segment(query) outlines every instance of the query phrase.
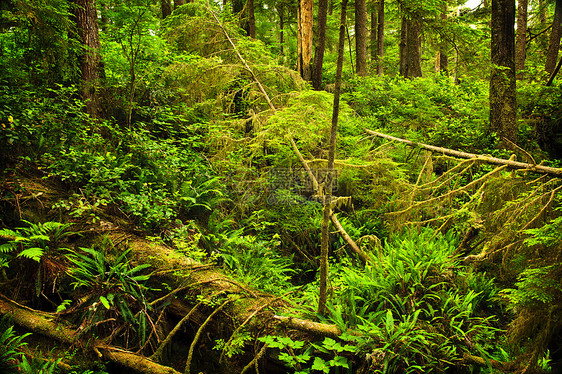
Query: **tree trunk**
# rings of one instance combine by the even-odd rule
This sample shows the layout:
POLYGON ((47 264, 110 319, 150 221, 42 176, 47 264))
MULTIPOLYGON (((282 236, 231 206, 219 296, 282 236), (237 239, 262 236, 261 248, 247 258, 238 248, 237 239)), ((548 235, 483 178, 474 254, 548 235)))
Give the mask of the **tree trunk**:
POLYGON ((409 23, 405 16, 403 16, 401 22, 401 30, 399 48, 399 74, 404 77, 406 76, 407 72, 407 41, 408 29, 409 23))
POLYGON ((171 15, 172 11, 171 1, 169 0, 161 0, 161 7, 162 19, 164 19, 171 15))
MULTIPOLYGON (((439 67, 438 71, 444 74, 448 74, 448 52, 447 43, 442 37, 439 47, 439 67)), ((447 19, 447 3, 444 1, 441 16, 441 20, 445 23, 447 19)))
POLYGON ((83 98, 86 102, 86 109, 88 114, 95 118, 99 117, 100 111, 99 96, 97 90, 100 78, 103 74, 103 67, 100 53, 99 52, 101 47, 97 19, 97 12, 95 7, 94 0, 72 0, 76 6, 73 10, 79 36, 84 47, 84 52, 80 59, 80 66, 82 82, 82 92, 83 98))
POLYGON ((299 20, 300 30, 301 53, 300 56, 300 73, 303 79, 307 81, 311 81, 312 75, 312 60, 313 38, 313 0, 299 0, 300 14, 299 20))
POLYGON ((278 7, 279 19, 279 47, 280 55, 284 57, 284 15, 285 7, 283 2, 281 2, 278 7))
POLYGON ((417 20, 408 20, 409 24, 407 30, 407 45, 406 49, 407 59, 407 68, 405 77, 411 78, 418 77, 422 77, 421 62, 421 23, 417 20))
POLYGON ((370 49, 371 61, 374 65, 377 59, 378 44, 377 43, 377 32, 378 28, 377 19, 377 7, 375 2, 373 2, 370 11, 370 49))
POLYGON ((377 72, 379 76, 383 76, 383 65, 382 60, 384 56, 384 21, 385 17, 384 4, 384 0, 379 0, 378 13, 378 29, 377 34, 378 50, 377 54, 378 58, 377 65, 377 72))
POLYGON ((328 0, 318 0, 318 20, 317 39, 317 43, 314 58, 314 64, 313 75, 312 80, 314 90, 320 90, 322 85, 322 76, 323 62, 325 50, 326 32, 327 21, 328 5, 328 0))
POLYGON ((367 73, 367 21, 366 0, 355 0, 355 30, 356 52, 356 73, 361 76, 365 76, 367 73))
POLYGON ((516 46, 515 56, 516 74, 518 80, 523 79, 524 75, 523 71, 525 67, 526 49, 526 36, 527 30, 528 8, 528 0, 518 0, 517 21, 516 46))
POLYGON ((492 10, 491 25, 492 29, 491 42, 491 57, 492 67, 490 81, 490 129, 498 135, 502 144, 505 145, 505 138, 515 143, 517 139, 516 106, 515 56, 515 34, 514 30, 515 10, 515 0, 492 0, 492 10))
POLYGON ((560 41, 562 34, 562 0, 556 0, 555 10, 553 20, 550 38, 546 62, 545 67, 545 71, 552 75, 556 66, 558 58, 558 53, 560 45, 560 41))
POLYGON ((254 39, 256 38, 256 28, 255 17, 254 4, 254 0, 247 0, 247 3, 246 3, 248 19, 246 33, 247 31, 247 36, 248 36, 254 39))
POLYGON ((329 244, 330 246, 329 237, 330 234, 329 229, 330 217, 332 213, 332 190, 336 140, 338 124, 339 106, 342 75, 346 27, 346 14, 347 0, 342 0, 339 32, 337 64, 335 82, 333 109, 329 145, 327 172, 325 190, 321 239, 320 274, 319 298, 318 313, 324 315, 326 310, 327 294, 328 266, 329 244))

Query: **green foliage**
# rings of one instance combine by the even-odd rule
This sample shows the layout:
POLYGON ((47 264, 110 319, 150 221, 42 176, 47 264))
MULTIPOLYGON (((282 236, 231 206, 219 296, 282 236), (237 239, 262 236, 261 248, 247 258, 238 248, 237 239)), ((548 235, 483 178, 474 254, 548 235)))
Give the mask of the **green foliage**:
POLYGON ((254 236, 250 235, 241 235, 241 232, 232 232, 225 242, 222 247, 221 256, 225 265, 237 278, 246 283, 259 288, 266 292, 277 293, 284 293, 292 287, 290 281, 291 277, 295 272, 292 268, 292 262, 291 258, 281 256, 277 253, 277 249, 280 245, 279 236, 274 236, 268 241, 258 239, 254 236))
POLYGON ((4 330, 0 335, 0 372, 8 374, 19 372, 17 370, 19 360, 23 358, 23 354, 20 350, 27 344, 22 340, 31 334, 27 333, 22 335, 16 335, 13 325, 9 325, 9 321, 4 316, 0 321, 0 330, 4 330))
POLYGON ((131 250, 124 251, 116 258, 110 258, 104 249, 98 250, 91 248, 82 248, 78 251, 72 251, 68 256, 69 261, 75 266, 68 273, 74 281, 72 284, 74 289, 80 292, 82 300, 88 307, 83 317, 83 325, 87 330, 97 326, 100 321, 108 322, 112 320, 109 316, 120 319, 120 323, 124 323, 133 327, 141 344, 145 341, 147 334, 147 321, 150 309, 145 296, 147 289, 145 283, 150 277, 141 273, 150 265, 140 265, 132 267, 127 255, 131 250), (139 311, 135 315, 134 310, 139 311))
POLYGON ((23 220, 30 227, 21 227, 14 230, 6 229, 0 229, 0 239, 8 240, 5 244, 0 245, 0 264, 7 264, 10 259, 14 258, 14 256, 28 258, 40 263, 42 257, 47 253, 52 255, 55 251, 63 249, 59 247, 60 243, 64 238, 74 234, 74 233, 67 230, 72 224, 64 224, 57 222, 46 222, 36 224, 23 220))
POLYGON ((411 133, 407 137, 417 136, 426 143, 467 151, 481 151, 494 147, 494 141, 487 128, 488 85, 482 81, 466 81, 456 84, 449 78, 444 76, 437 76, 433 78, 418 78, 413 80, 388 77, 359 77, 352 80, 349 92, 344 96, 352 107, 362 115, 372 128, 383 128, 402 135, 410 130, 416 131, 415 135, 411 133))

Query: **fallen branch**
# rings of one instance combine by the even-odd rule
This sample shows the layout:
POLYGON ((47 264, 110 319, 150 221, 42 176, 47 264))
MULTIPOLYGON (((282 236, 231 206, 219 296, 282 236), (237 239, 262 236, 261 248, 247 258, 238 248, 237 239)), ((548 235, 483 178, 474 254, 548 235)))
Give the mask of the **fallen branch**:
POLYGON ((307 320, 300 319, 291 317, 274 315, 274 319, 276 320, 281 324, 291 328, 297 329, 301 331, 312 333, 317 335, 326 336, 337 337, 342 334, 341 329, 335 325, 314 322, 307 320))
POLYGON ((462 363, 476 366, 485 367, 490 367, 496 370, 504 372, 513 372, 517 369, 518 365, 514 363, 507 363, 494 360, 487 360, 481 357, 475 356, 465 353, 463 357, 462 363))
POLYGON ((77 332, 63 321, 57 320, 53 315, 25 307, 23 308, 4 296, 0 294, 0 314, 7 315, 12 319, 14 323, 28 330, 70 345, 81 343, 82 347, 87 347, 95 352, 100 352, 103 358, 109 360, 122 366, 144 374, 181 374, 173 368, 158 364, 143 356, 108 345, 99 340, 95 340, 86 342, 81 340, 77 332))
POLYGON ((384 134, 367 129, 364 130, 369 134, 389 140, 393 141, 397 141, 414 147, 418 147, 432 151, 460 158, 472 159, 498 165, 505 165, 510 168, 517 169, 521 169, 558 176, 562 176, 562 168, 556 168, 533 164, 520 162, 482 155, 458 151, 411 141, 384 134))

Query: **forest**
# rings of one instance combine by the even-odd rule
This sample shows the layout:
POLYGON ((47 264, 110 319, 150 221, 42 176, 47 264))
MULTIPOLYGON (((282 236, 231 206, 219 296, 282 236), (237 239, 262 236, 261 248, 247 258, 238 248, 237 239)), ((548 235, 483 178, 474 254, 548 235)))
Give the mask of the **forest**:
POLYGON ((562 82, 561 75, 562 0, 121 0, 2 0, 0 10, 0 374, 209 374, 526 373, 562 373, 562 82))

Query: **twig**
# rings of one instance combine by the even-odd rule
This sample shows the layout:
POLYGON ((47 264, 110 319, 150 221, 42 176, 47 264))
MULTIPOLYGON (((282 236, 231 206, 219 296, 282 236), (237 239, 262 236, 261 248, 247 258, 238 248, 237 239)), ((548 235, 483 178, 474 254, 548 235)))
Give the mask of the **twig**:
POLYGON ((229 339, 225 344, 220 356, 219 361, 219 363, 222 363, 224 356, 224 351, 229 345, 235 336, 238 331, 243 327, 256 315, 262 310, 264 309, 273 303, 283 298, 293 292, 294 291, 290 291, 279 297, 270 300, 261 306, 249 315, 242 324, 239 325, 234 331, 229 339))
POLYGON ((259 360, 265 353, 267 349, 268 345, 266 344, 264 344, 264 345, 250 363, 247 364, 240 373, 240 374, 244 374, 249 370, 250 370, 252 366, 256 365, 259 360))

